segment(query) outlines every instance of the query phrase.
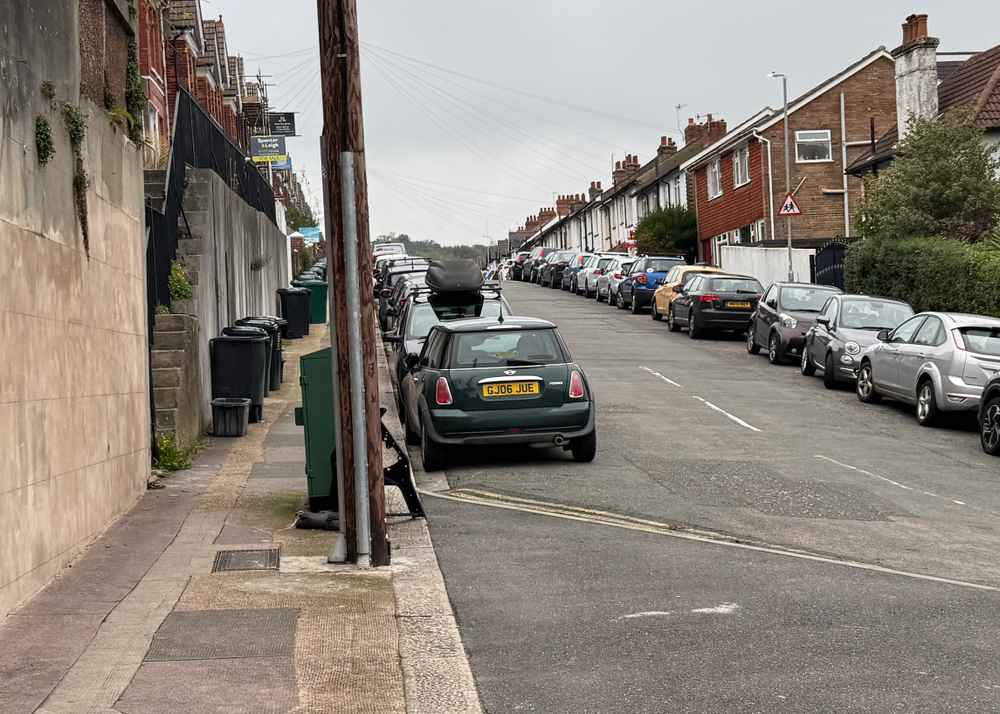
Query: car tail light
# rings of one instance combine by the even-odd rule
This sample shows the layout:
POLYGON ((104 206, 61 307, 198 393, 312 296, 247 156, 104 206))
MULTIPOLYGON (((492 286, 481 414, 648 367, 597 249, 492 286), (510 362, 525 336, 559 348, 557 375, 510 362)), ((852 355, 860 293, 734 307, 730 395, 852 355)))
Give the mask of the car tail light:
POLYGON ((574 370, 571 374, 568 397, 572 399, 579 399, 585 397, 585 390, 582 376, 579 371, 574 370))
POLYGON ((703 303, 716 302, 720 301, 720 296, 713 294, 706 294, 698 296, 698 301, 703 303))
POLYGON ((641 274, 636 277, 636 278, 635 282, 642 285, 646 285, 647 283, 647 277, 645 274, 641 274))
POLYGON ((955 329, 951 331, 956 350, 967 351, 967 348, 960 330, 959 329, 955 329))
POLYGON ((622 278, 622 274, 618 272, 616 272, 611 276, 616 280, 621 280, 622 278))
POLYGON ((595 269, 592 274, 592 275, 596 276, 600 276, 603 275, 603 270, 599 269, 595 269))
POLYGON ((442 376, 437 379, 435 391, 435 400, 437 405, 442 406, 448 406, 453 403, 453 399, 449 384, 446 378, 442 376))

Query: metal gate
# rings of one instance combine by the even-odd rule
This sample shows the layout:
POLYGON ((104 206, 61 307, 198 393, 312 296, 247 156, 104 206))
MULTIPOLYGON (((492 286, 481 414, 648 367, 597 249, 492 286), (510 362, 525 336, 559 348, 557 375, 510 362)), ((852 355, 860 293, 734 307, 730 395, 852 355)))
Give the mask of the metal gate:
POLYGON ((844 259, 847 248, 847 242, 836 240, 827 243, 816 251, 814 262, 815 268, 814 282, 818 284, 835 286, 844 290, 844 259))

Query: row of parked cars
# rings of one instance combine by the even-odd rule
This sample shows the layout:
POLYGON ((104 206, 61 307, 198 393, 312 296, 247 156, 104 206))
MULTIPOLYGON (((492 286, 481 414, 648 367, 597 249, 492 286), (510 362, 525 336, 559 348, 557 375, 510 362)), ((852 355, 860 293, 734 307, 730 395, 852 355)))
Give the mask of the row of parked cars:
POLYGON ((480 269, 469 261, 440 263, 403 255, 378 258, 373 282, 378 301, 379 321, 387 351, 400 420, 409 444, 420 444, 423 469, 433 471, 444 467, 454 446, 545 444, 568 451, 577 462, 593 461, 597 451, 596 409, 586 376, 570 354, 555 325, 536 318, 514 315, 498 283, 485 283, 480 269))
POLYGON ((795 360, 804 376, 822 376, 825 385, 832 389, 843 383, 852 384, 861 403, 873 404, 885 397, 913 405, 919 424, 930 427, 947 412, 978 413, 982 450, 1000 456, 1000 319, 978 315, 938 312, 915 313, 910 304, 889 298, 845 293, 834 286, 779 281, 765 288, 752 276, 729 274, 711 265, 690 265, 680 256, 630 256, 622 254, 537 248, 514 257, 512 278, 552 288, 559 287, 638 314, 648 311, 654 321, 665 321, 672 332, 686 331, 693 340, 710 331, 726 330, 744 335, 748 354, 765 353, 772 364, 795 360))

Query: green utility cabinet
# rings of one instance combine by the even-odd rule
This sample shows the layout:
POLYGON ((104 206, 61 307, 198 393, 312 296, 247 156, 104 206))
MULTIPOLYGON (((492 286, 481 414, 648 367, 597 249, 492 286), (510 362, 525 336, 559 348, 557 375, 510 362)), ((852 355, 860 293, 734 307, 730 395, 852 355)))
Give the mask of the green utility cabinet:
POLYGON ((310 324, 325 324, 327 320, 328 285, 326 281, 311 279, 301 280, 297 279, 292 281, 292 285, 296 287, 306 288, 310 290, 310 324))
POLYGON ((300 381, 303 406, 295 409, 295 424, 304 427, 306 462, 307 490, 311 512, 327 510, 337 511, 338 504, 335 475, 336 470, 335 451, 335 424, 332 404, 333 398, 331 352, 330 347, 300 357, 300 381))

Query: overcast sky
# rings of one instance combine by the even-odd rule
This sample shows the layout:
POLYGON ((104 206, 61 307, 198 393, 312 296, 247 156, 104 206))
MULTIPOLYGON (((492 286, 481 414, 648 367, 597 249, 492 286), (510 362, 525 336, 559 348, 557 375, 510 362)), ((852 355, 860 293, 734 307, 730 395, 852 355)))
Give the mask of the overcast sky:
MULTIPOLYGON (((851 0, 809 8, 790 0, 750 5, 732 0, 669 3, 644 0, 448 0, 359 0, 372 236, 396 231, 445 243, 481 242, 486 234, 499 239, 541 206, 553 204, 553 194, 585 192, 592 179, 609 184, 612 158, 635 152, 643 162, 651 157, 662 134, 677 134, 678 105, 681 125, 690 117, 712 113, 735 125, 766 105, 780 105, 780 84, 765 76, 770 69, 788 73, 792 97, 820 82, 880 45, 891 49, 901 42, 901 23, 910 12, 928 12, 930 33, 941 39, 941 51, 982 50, 1000 43, 1000 3, 925 0, 920 7, 898 0, 851 0)), ((322 212, 318 148, 322 121, 315 0, 202 0, 205 17, 224 15, 230 52, 242 52, 248 69, 270 75, 272 108, 299 112, 299 138, 288 140, 297 169, 306 171, 313 206, 322 212)))

